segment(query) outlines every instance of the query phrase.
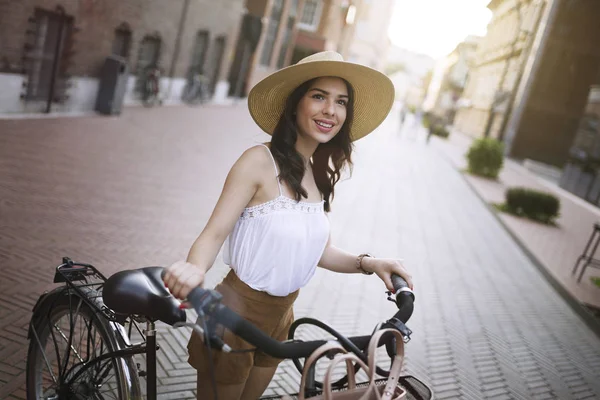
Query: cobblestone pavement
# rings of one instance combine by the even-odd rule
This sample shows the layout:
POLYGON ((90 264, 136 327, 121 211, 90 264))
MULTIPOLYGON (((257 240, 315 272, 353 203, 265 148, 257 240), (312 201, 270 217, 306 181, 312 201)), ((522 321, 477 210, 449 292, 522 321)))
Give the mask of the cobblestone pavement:
MULTIPOLYGON (((353 179, 341 182, 331 215, 333 241, 338 246, 354 252, 370 251, 379 256, 403 258, 414 276, 417 300, 410 324, 414 338, 406 347, 406 371, 431 384, 438 399, 590 399, 600 397, 600 342, 541 275, 453 167, 424 144, 400 137, 394 114, 376 133, 358 142, 353 179)), ((96 117, 38 120, 0 121, 0 365, 0 398, 23 398, 27 325, 32 305, 42 291, 52 287, 53 268, 64 255, 96 265, 105 273, 148 265, 164 265, 184 257, 209 216, 229 166, 245 148, 268 137, 254 128, 243 106, 238 107, 129 109, 120 117, 96 117)), ((395 306, 385 300, 382 283, 376 278, 359 275, 337 275, 320 269, 309 285, 303 289, 295 307, 296 317, 309 316, 321 319, 345 334, 369 333, 376 323, 392 315, 395 306)), ((161 398, 192 398, 195 394, 195 373, 186 363, 187 331, 169 329, 161 324, 158 373, 161 398)), ((266 394, 289 392, 298 390, 298 375, 289 362, 282 363, 266 394)), ((207 286, 212 286, 227 272, 220 259, 208 278, 207 286)), ((320 337, 320 332, 310 331, 304 337, 320 337)))

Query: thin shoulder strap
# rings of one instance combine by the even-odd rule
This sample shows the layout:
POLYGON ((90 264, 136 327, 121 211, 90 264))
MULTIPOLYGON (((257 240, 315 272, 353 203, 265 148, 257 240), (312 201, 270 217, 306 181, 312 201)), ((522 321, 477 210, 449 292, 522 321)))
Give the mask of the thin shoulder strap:
POLYGON ((269 147, 264 144, 261 143, 262 147, 263 145, 267 150, 272 160, 275 170, 276 175, 276 180, 278 185, 280 197, 283 194, 280 182, 279 181, 279 174, 276 162, 271 152, 269 147))

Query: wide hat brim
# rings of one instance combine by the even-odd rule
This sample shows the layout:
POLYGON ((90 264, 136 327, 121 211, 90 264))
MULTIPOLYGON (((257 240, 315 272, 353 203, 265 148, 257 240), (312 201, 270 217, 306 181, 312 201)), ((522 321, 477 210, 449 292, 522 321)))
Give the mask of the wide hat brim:
POLYGON ((251 116, 259 127, 265 132, 272 135, 285 107, 286 100, 293 91, 301 84, 314 78, 330 76, 343 78, 351 84, 354 90, 354 116, 350 131, 351 140, 355 141, 369 134, 382 123, 389 113, 394 102, 395 92, 393 84, 387 76, 376 70, 362 65, 338 60, 318 60, 300 63, 284 68, 268 76, 253 87, 248 96, 248 105, 251 116))

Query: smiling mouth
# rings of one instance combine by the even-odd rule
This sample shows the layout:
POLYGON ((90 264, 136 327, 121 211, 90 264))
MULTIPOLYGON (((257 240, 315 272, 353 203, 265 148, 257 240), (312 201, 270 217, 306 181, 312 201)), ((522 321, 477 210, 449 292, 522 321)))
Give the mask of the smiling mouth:
POLYGON ((333 127, 334 125, 330 123, 326 123, 319 121, 315 121, 316 124, 324 128, 329 129, 333 127))

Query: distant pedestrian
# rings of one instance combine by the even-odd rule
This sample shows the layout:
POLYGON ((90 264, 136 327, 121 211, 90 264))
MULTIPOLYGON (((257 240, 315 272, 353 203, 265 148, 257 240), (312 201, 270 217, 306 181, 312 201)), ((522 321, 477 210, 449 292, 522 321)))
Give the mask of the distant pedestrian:
POLYGON ((403 125, 406 117, 406 109, 404 103, 400 108, 400 127, 401 129, 403 125))
POLYGON ((426 138, 426 143, 428 144, 433 133, 435 128, 433 125, 430 125, 428 128, 428 130, 426 138))

